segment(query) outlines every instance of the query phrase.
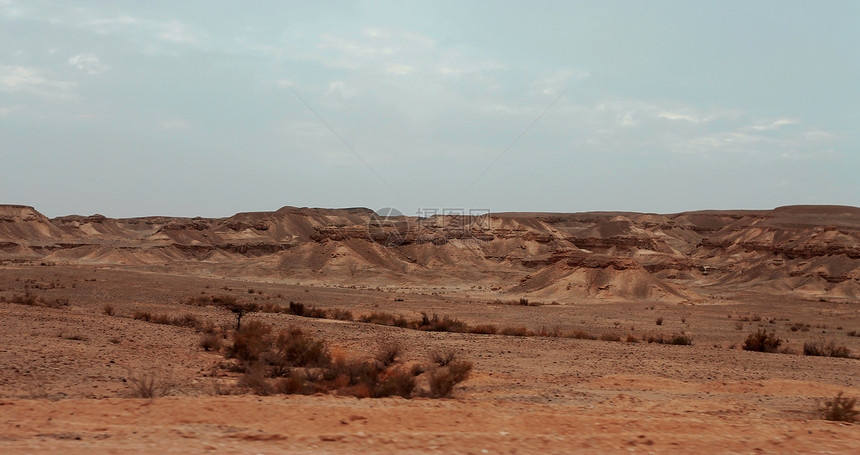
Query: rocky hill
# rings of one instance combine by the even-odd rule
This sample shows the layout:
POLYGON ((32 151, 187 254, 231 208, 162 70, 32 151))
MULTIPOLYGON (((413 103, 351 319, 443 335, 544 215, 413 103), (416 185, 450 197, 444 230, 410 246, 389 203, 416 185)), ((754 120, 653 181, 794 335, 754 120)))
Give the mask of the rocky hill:
POLYGON ((802 294, 813 298, 860 299, 860 208, 841 206, 791 206, 762 211, 701 211, 672 214, 650 214, 621 212, 557 213, 501 213, 475 218, 452 216, 381 218, 368 209, 318 209, 285 207, 273 212, 240 213, 227 218, 189 218, 155 217, 112 219, 100 215, 47 218, 30 206, 0 205, 0 261, 95 264, 122 266, 172 267, 187 273, 205 273, 212 270, 229 271, 229 275, 364 286, 397 285, 424 287, 446 286, 486 289, 504 295, 559 301, 636 299, 678 302, 699 302, 709 290, 748 290, 802 294))

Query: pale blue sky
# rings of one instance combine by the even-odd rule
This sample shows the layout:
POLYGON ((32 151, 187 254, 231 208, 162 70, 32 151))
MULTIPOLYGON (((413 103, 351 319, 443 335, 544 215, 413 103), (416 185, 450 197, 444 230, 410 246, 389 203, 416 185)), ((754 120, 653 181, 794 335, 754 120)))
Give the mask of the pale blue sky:
POLYGON ((860 1, 497 2, 180 2, 53 2, 0 0, 0 203, 30 204, 49 216, 68 214, 225 216, 240 211, 273 210, 283 206, 398 208, 408 215, 423 207, 532 211, 626 210, 666 212, 713 208, 768 208, 789 204, 822 203, 860 205, 858 127, 860 115, 860 1), (543 117, 488 170, 489 166, 544 112, 543 117))

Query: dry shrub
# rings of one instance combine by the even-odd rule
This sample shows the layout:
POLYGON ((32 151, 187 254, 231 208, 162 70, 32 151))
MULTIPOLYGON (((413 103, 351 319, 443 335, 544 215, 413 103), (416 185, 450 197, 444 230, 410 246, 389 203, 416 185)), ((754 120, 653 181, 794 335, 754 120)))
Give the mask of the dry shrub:
POLYGON ((66 297, 60 297, 53 299, 46 299, 31 293, 28 289, 24 294, 15 295, 7 300, 5 297, 0 297, 0 301, 31 306, 43 307, 55 309, 59 309, 69 305, 69 299, 66 297))
POLYGON ((568 338, 581 339, 594 340, 598 338, 588 332, 578 329, 564 334, 564 337, 568 338))
POLYGON ((656 324, 657 326, 661 326, 663 324, 664 318, 661 316, 656 319, 656 324))
POLYGON ((212 305, 216 306, 233 304, 238 301, 235 297, 227 295, 218 296, 210 295, 212 296, 199 295, 201 296, 188 297, 183 303, 188 305, 201 306, 207 306, 212 305))
POLYGON ((802 331, 802 332, 806 332, 810 330, 811 326, 810 324, 800 323, 801 322, 796 322, 790 326, 790 330, 793 332, 802 331))
POLYGON ((147 370, 136 370, 130 371, 126 378, 125 384, 129 387, 132 397, 137 398, 146 398, 151 399, 167 395, 174 389, 174 385, 167 375, 161 371, 153 369, 147 370))
POLYGON ((114 314, 114 306, 109 303, 104 305, 102 309, 104 314, 109 316, 113 316, 114 314))
POLYGON ((309 395, 315 393, 316 389, 311 382, 308 381, 307 376, 294 370, 288 377, 278 379, 273 384, 275 393, 284 394, 300 394, 309 395))
POLYGON ((675 334, 668 339, 665 344, 678 345, 692 345, 692 340, 691 336, 684 334, 675 334))
POLYGON ((858 420, 858 416, 860 413, 855 407, 857 399, 856 397, 853 398, 843 397, 843 392, 840 391, 834 399, 826 401, 822 410, 823 416, 826 420, 846 422, 852 423, 858 420))
POLYGON ((628 334, 625 340, 628 343, 635 343, 639 342, 639 340, 636 336, 632 334, 628 334))
POLYGON ((455 332, 460 333, 467 332, 469 328, 467 324, 457 319, 452 318, 446 315, 440 318, 437 314, 433 314, 432 318, 428 317, 426 313, 422 313, 422 319, 417 328, 420 330, 442 332, 455 332))
POLYGON ((215 333, 203 333, 201 337, 200 343, 200 347, 207 351, 220 351, 223 345, 222 338, 219 334, 215 333))
POLYGON ((354 319, 353 315, 351 311, 337 308, 329 310, 329 318, 331 319, 345 321, 353 321, 354 319))
POLYGON ((331 361, 324 341, 306 335, 301 329, 293 327, 286 331, 280 332, 264 358, 273 368, 273 373, 277 376, 282 376, 288 373, 292 367, 325 366, 331 361))
POLYGON ((506 327, 500 330, 501 335, 514 336, 519 336, 523 337, 533 335, 525 326, 520 326, 518 327, 506 327))
POLYGON ((617 342, 621 340, 621 339, 620 335, 612 333, 605 333, 601 335, 600 335, 599 339, 602 341, 608 341, 617 342))
POLYGON ((387 341, 389 342, 384 342, 379 345, 376 360, 380 361, 386 367, 393 364, 402 356, 403 350, 402 346, 398 343, 393 341, 387 341))
POLYGON ((763 329, 758 329, 758 330, 749 334, 742 347, 744 350, 762 352, 773 353, 777 351, 782 342, 773 332, 769 332, 763 329))
POLYGON ((823 340, 819 340, 817 341, 805 342, 803 348, 803 354, 810 356, 823 356, 828 357, 851 358, 851 352, 845 345, 838 345, 833 341, 827 342, 823 340))
POLYGON ((434 398, 442 398, 449 397, 453 390, 454 386, 467 379, 472 367, 470 362, 459 360, 454 360, 446 366, 433 369, 430 373, 430 377, 429 381, 430 387, 430 396, 434 398))
POLYGON ((241 387, 247 388, 253 391, 255 394, 265 396, 270 395, 276 391, 274 385, 266 378, 265 368, 258 364, 257 364, 245 370, 247 371, 240 377, 238 384, 241 387))
POLYGON ((408 327, 409 325, 408 321, 403 317, 389 313, 379 312, 371 312, 370 314, 362 315, 359 319, 360 322, 380 325, 393 326, 404 328, 408 327))
POLYGON ((410 372, 399 369, 394 369, 381 376, 379 381, 372 390, 371 396, 375 398, 393 396, 399 396, 405 398, 410 398, 416 386, 414 377, 410 372))
POLYGON ((498 326, 491 324, 481 324, 472 327, 470 332, 476 334, 496 334, 498 331, 498 326))
POLYGON ((674 334, 668 336, 664 334, 650 335, 646 338, 642 338, 649 343, 663 344, 676 345, 692 345, 692 340, 691 336, 682 333, 680 334, 674 334))
POLYGON ((429 357, 431 362, 439 366, 445 366, 449 364, 455 360, 457 356, 455 351, 449 350, 441 351, 443 350, 432 351, 429 357))
POLYGON ((556 326, 552 328, 542 327, 535 333, 535 336, 542 337, 552 337, 556 338, 561 336, 561 332, 560 328, 556 326))
POLYGON ((133 319, 140 320, 147 322, 158 324, 199 329, 203 324, 195 315, 188 313, 175 317, 165 314, 160 314, 154 315, 146 311, 138 311, 133 314, 133 319))
POLYGON ((233 342, 226 352, 227 358, 235 358, 243 362, 254 363, 260 361, 264 354, 268 352, 273 340, 272 341, 271 327, 258 321, 252 320, 238 330, 233 333, 233 342))
POLYGON ((252 320, 233 335, 233 345, 225 351, 225 356, 240 359, 241 365, 231 364, 237 371, 244 372, 237 385, 262 396, 277 393, 293 394, 333 393, 361 398, 395 396, 410 398, 417 393, 435 397, 449 396, 454 386, 467 378, 471 363, 455 359, 453 354, 440 354, 439 364, 429 368, 418 365, 407 366, 398 362, 403 350, 393 342, 384 344, 376 360, 347 359, 342 356, 330 357, 323 340, 315 339, 295 328, 280 333, 277 338, 271 336, 271 327, 252 320), (430 371, 428 380, 431 391, 416 390, 416 377, 430 371))

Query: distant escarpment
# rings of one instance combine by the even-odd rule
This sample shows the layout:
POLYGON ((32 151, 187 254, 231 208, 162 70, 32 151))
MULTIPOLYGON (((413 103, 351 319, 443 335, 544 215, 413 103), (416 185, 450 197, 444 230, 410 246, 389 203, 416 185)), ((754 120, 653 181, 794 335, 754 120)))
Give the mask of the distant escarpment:
POLYGON ((380 218, 365 208, 327 209, 285 207, 273 212, 243 212, 227 218, 148 217, 115 219, 100 215, 47 218, 30 206, 0 205, 0 262, 19 264, 23 262, 85 264, 121 266, 173 267, 186 273, 217 269, 229 270, 232 275, 363 286, 400 285, 435 287, 441 283, 462 289, 492 289, 498 293, 560 301, 598 300, 651 300, 695 303, 704 299, 701 289, 750 290, 798 294, 815 298, 860 299, 860 208, 841 206, 792 206, 760 211, 701 211, 672 214, 651 214, 624 212, 554 213, 499 213, 476 218, 452 216, 380 218))

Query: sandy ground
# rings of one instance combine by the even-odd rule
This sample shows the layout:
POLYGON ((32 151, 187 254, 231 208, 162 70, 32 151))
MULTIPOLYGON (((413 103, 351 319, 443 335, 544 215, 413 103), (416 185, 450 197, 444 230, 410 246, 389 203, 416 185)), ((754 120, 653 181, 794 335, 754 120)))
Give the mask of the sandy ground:
POLYGON ((247 281, 110 267, 18 265, 0 268, 0 295, 10 296, 28 289, 46 298, 69 297, 70 305, 56 310, 0 302, 0 453, 79 452, 277 452, 599 453, 858 453, 860 426, 821 420, 818 410, 823 400, 841 392, 860 397, 860 360, 746 352, 738 347, 749 332, 760 326, 773 330, 797 350, 806 340, 829 339, 860 353, 860 339, 847 333, 860 328, 858 305, 772 296, 703 290, 709 301, 694 305, 635 302, 525 307, 496 304, 494 295, 443 289, 351 289, 305 284, 247 281), (406 346, 408 359, 421 360, 433 351, 451 349, 474 363, 473 376, 457 389, 453 399, 363 399, 328 396, 217 396, 220 387, 236 378, 218 367, 223 357, 198 348, 199 336, 193 329, 147 323, 129 318, 136 311, 177 314, 188 312, 216 323, 230 324, 233 316, 213 308, 181 306, 180 300, 203 292, 282 303, 292 300, 318 306, 348 308, 354 312, 385 311, 414 317, 424 310, 454 316, 468 322, 586 330, 596 334, 689 333, 694 346, 426 332, 372 325, 266 314, 248 316, 281 327, 296 325, 327 339, 335 348, 369 356, 381 340, 395 340, 406 346), (150 400, 130 398, 126 379, 141 371, 153 371, 175 386, 171 396, 150 400), (810 325, 808 331, 790 331, 790 325, 799 322, 810 325), (113 317, 103 313, 106 302, 116 307, 113 317))

